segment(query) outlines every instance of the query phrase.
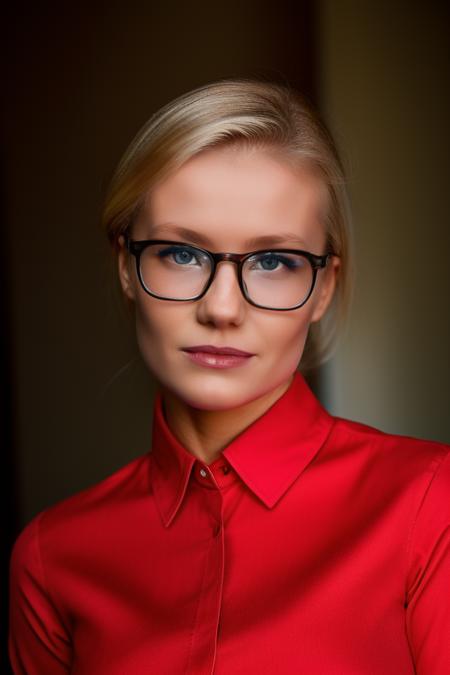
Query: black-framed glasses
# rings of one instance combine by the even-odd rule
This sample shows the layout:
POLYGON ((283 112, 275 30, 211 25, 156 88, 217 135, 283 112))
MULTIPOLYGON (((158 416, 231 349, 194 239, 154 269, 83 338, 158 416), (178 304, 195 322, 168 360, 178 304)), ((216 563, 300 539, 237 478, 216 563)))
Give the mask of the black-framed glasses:
POLYGON ((318 270, 326 267, 327 263, 333 254, 316 255, 304 250, 286 248, 280 249, 276 248, 253 251, 244 254, 228 253, 214 253, 207 250, 184 242, 167 240, 143 240, 137 241, 126 238, 127 250, 135 257, 137 274, 144 291, 158 299, 174 301, 191 301, 198 300, 206 294, 213 281, 217 267, 220 262, 231 262, 237 265, 238 282, 244 298, 251 304, 260 308, 281 311, 297 309, 306 303, 314 289, 318 270))

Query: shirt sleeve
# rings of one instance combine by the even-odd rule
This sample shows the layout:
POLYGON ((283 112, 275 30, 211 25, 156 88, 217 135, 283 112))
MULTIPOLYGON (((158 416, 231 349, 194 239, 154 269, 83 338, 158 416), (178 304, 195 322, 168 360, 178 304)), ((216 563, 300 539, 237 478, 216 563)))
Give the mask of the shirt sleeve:
POLYGON ((407 633, 417 675, 448 675, 450 671, 450 452, 447 452, 431 479, 415 519, 410 542, 408 585, 406 599, 406 623, 407 633))
POLYGON ((11 558, 10 589, 10 615, 9 654, 14 675, 59 675, 70 672, 71 654, 70 636, 64 626, 57 608, 50 595, 46 582, 39 546, 39 525, 42 513, 25 528, 15 543, 11 558))

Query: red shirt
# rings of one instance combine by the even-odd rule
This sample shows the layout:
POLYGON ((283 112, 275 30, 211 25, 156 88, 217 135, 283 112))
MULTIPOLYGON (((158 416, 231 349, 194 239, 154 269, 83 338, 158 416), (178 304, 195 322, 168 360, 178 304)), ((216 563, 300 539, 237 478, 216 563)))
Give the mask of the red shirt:
POLYGON ((180 445, 165 423, 159 397, 155 406, 153 449, 101 483, 48 509, 32 521, 19 537, 13 553, 10 652, 15 673, 93 675, 294 675, 450 675, 450 458, 448 446, 385 434, 363 425, 331 417, 319 404, 299 374, 285 394, 263 415, 230 444, 212 465, 203 464, 180 445))

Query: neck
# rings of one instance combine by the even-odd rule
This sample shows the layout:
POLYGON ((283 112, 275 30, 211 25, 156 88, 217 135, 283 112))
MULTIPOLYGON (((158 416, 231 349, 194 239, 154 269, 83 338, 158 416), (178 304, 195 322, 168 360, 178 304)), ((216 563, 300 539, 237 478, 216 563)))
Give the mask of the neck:
POLYGON ((218 458, 225 447, 251 424, 262 415, 286 392, 292 381, 292 375, 288 380, 261 397, 239 407, 228 410, 204 410, 193 408, 164 388, 162 394, 164 413, 168 425, 172 432, 186 449, 198 459, 206 464, 210 464, 218 458))

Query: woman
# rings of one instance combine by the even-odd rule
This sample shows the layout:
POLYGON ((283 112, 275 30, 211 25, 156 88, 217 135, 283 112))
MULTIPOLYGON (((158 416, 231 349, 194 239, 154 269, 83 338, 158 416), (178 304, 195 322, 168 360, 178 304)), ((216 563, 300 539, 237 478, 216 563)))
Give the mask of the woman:
POLYGON ((222 81, 189 93, 159 111, 136 137, 119 166, 105 206, 105 229, 117 252, 120 282, 135 315, 137 338, 144 361, 160 385, 155 403, 152 450, 106 480, 40 514, 22 533, 13 551, 10 653, 15 673, 122 675, 134 674, 263 675, 303 673, 331 675, 446 675, 450 672, 449 543, 450 460, 447 446, 390 435, 356 423, 330 417, 314 397, 296 368, 322 359, 348 299, 351 262, 344 180, 341 166, 329 134, 302 100, 287 88, 253 81, 222 81))

